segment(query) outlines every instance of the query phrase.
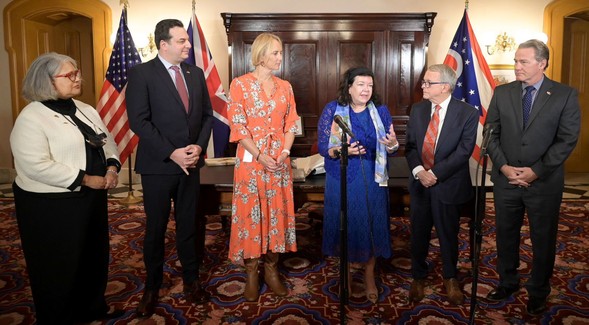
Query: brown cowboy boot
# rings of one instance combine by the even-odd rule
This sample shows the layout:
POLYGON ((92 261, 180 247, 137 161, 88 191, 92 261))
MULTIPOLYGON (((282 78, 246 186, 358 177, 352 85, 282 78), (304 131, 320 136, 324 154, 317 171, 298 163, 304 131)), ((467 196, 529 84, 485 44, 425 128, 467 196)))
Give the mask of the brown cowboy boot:
POLYGON ((278 253, 268 251, 265 256, 264 265, 265 272, 264 277, 265 282, 274 293, 279 296, 286 296, 288 293, 288 291, 284 285, 280 280, 280 278, 277 265, 279 257, 278 253))
POLYGON ((245 300, 250 302, 258 300, 259 296, 259 277, 258 272, 259 258, 252 258, 250 259, 245 259, 244 264, 247 275, 246 282, 243 295, 244 295, 245 300))

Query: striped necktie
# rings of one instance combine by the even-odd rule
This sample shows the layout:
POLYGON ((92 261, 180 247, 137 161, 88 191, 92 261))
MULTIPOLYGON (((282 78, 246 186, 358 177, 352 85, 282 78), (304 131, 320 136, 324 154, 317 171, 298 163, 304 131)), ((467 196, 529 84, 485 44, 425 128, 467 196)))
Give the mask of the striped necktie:
POLYGON ((437 105, 436 104, 434 113, 431 119, 426 132, 423 145, 422 152, 422 159, 424 168, 428 170, 434 166, 434 158, 435 146, 438 133, 439 124, 440 120, 439 113, 441 106, 437 105))

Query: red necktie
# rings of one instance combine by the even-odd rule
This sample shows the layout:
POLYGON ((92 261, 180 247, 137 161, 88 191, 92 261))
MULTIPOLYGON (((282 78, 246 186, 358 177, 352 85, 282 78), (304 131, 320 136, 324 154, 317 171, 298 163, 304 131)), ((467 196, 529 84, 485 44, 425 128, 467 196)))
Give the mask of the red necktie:
POLYGON ((171 66, 170 68, 175 71, 175 82, 177 90, 184 105, 186 112, 188 112, 189 108, 189 100, 186 86, 179 67, 177 66, 171 66))
POLYGON ((440 121, 439 114, 439 110, 442 108, 436 104, 434 113, 432 117, 428 126, 425 136, 422 151, 422 159, 424 168, 428 170, 434 166, 434 158, 435 146, 438 133, 439 121, 440 121))

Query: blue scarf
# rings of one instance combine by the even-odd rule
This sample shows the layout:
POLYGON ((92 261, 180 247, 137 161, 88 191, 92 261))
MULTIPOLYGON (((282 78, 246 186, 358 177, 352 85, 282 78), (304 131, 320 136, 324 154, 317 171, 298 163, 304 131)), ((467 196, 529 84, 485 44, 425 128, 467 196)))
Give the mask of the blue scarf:
MULTIPOLYGON (((367 106, 374 126, 376 131, 377 138, 375 166, 375 182, 379 183, 380 186, 387 186, 388 182, 388 172, 386 168, 387 156, 385 145, 379 142, 378 139, 381 139, 387 135, 381 119, 376 108, 372 102, 370 101, 367 106)), ((342 129, 334 122, 332 122, 330 139, 329 140, 329 148, 341 146, 341 137, 342 129)), ((350 123, 349 106, 350 105, 342 106, 338 103, 334 116, 339 114, 352 131, 352 124, 350 123)))

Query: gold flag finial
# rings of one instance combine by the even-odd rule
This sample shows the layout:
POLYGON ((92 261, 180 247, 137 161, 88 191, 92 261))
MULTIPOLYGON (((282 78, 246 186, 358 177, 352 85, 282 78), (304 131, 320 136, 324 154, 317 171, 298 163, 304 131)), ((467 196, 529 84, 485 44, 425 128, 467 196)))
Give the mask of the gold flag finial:
POLYGON ((468 10, 469 0, 465 0, 465 9, 468 10))
POLYGON ((129 7, 129 3, 128 0, 120 0, 120 5, 123 5, 125 9, 129 7))
POLYGON ((196 0, 192 0, 192 8, 193 14, 195 11, 195 6, 196 0))

